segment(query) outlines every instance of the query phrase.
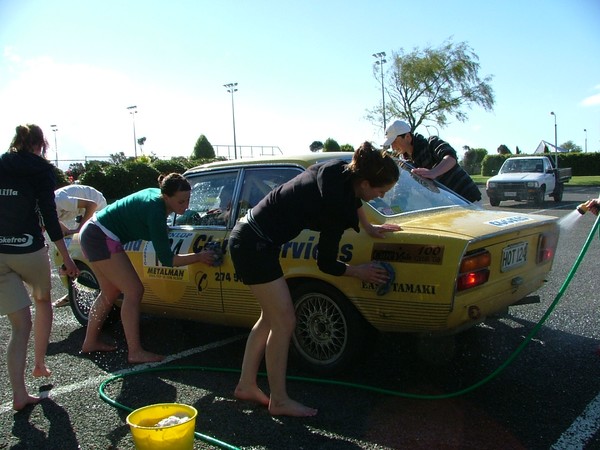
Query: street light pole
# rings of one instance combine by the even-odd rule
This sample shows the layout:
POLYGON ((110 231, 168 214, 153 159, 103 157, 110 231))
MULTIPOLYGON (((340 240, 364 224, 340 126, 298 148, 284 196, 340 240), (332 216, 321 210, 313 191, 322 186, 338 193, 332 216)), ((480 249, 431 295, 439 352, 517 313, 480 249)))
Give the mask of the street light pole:
POLYGON ((230 83, 222 85, 227 88, 227 92, 231 93, 232 116, 233 122, 233 129, 234 151, 234 159, 237 159, 236 133, 235 128, 235 123, 234 100, 234 94, 237 90, 236 85, 237 87, 238 83, 230 83))
POLYGON ((554 116, 554 131, 555 151, 555 168, 558 168, 558 158, 557 153, 558 155, 557 136, 557 127, 556 114, 553 112, 549 113, 554 116))
POLYGON ((54 133, 55 145, 55 164, 58 169, 58 155, 57 138, 57 134, 56 134, 58 130, 57 125, 51 125, 51 128, 54 133))
POLYGON ((135 106, 131 106, 127 107, 127 108, 132 116, 133 126, 134 149, 134 155, 137 160, 137 143, 135 125, 135 115, 137 112, 137 106, 133 105, 135 106))
POLYGON ((587 129, 584 129, 585 135, 585 153, 587 153, 587 129))
POLYGON ((384 81, 383 64, 387 62, 384 58, 387 54, 384 52, 379 52, 372 55, 372 56, 379 59, 374 63, 380 66, 381 80, 382 102, 383 126, 383 130, 385 134, 386 128, 386 113, 385 104, 384 85, 384 81))

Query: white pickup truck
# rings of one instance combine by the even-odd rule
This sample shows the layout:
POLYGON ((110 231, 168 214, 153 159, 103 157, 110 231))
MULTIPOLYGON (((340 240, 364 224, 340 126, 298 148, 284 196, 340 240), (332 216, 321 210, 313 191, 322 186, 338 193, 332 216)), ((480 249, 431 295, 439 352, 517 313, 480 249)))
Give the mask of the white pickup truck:
POLYGON ((513 157, 506 159, 499 171, 498 175, 489 178, 486 184, 486 192, 489 198, 491 206, 498 206, 504 200, 526 201, 531 200, 538 206, 543 205, 546 195, 553 197, 556 203, 562 201, 564 187, 564 183, 571 179, 572 175, 571 168, 563 168, 557 169, 552 158, 545 156, 527 156, 525 157, 513 157))

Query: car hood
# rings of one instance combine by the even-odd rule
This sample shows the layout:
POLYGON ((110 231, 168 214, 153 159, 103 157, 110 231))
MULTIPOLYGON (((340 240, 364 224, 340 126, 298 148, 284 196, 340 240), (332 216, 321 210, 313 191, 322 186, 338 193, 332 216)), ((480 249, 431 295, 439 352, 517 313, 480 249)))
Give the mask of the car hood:
POLYGON ((542 173, 532 173, 520 172, 518 173, 512 173, 500 174, 492 177, 488 179, 488 182, 507 182, 522 181, 537 180, 542 173))
POLYGON ((415 232, 420 230, 424 233, 430 234, 435 233, 441 236, 451 236, 455 238, 480 239, 500 233, 511 232, 548 224, 558 221, 557 217, 531 214, 524 214, 508 211, 491 211, 469 208, 454 207, 432 211, 411 213, 394 217, 387 221, 400 225, 405 230, 415 232))

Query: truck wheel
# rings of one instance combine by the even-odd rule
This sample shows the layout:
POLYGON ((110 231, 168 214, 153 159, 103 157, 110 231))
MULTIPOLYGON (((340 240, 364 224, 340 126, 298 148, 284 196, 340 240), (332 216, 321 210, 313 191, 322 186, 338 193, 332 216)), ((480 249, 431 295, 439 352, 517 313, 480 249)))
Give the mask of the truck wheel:
POLYGON ((495 207, 500 205, 500 201, 499 199, 494 197, 489 197, 490 205, 495 207))
POLYGON ((561 202, 563 198, 564 186, 564 184, 563 183, 559 183, 556 187, 555 191, 553 195, 555 203, 556 202, 561 202))
POLYGON ((545 187, 542 186, 536 194, 534 198, 534 204, 539 207, 542 206, 543 206, 544 202, 545 194, 545 187))

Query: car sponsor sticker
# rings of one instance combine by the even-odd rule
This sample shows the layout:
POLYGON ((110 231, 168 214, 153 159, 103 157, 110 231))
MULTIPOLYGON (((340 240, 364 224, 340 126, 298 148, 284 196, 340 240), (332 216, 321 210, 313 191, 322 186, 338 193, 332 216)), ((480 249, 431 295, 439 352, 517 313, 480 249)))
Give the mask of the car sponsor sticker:
POLYGON ((375 243, 373 247, 371 258, 373 260, 392 262, 427 264, 441 265, 443 263, 444 245, 400 244, 375 243))
MULTIPOLYGON (((177 267, 166 267, 161 264, 157 256, 152 241, 146 242, 142 251, 143 267, 143 273, 145 278, 182 281, 186 282, 189 281, 189 273, 187 266, 177 267)), ((180 232, 169 233, 169 238, 171 242, 171 249, 174 254, 183 253, 187 253, 193 242, 194 233, 180 232)))
POLYGON ((504 227, 524 222, 532 220, 531 218, 521 215, 512 216, 500 219, 491 220, 483 223, 498 227, 504 227))

